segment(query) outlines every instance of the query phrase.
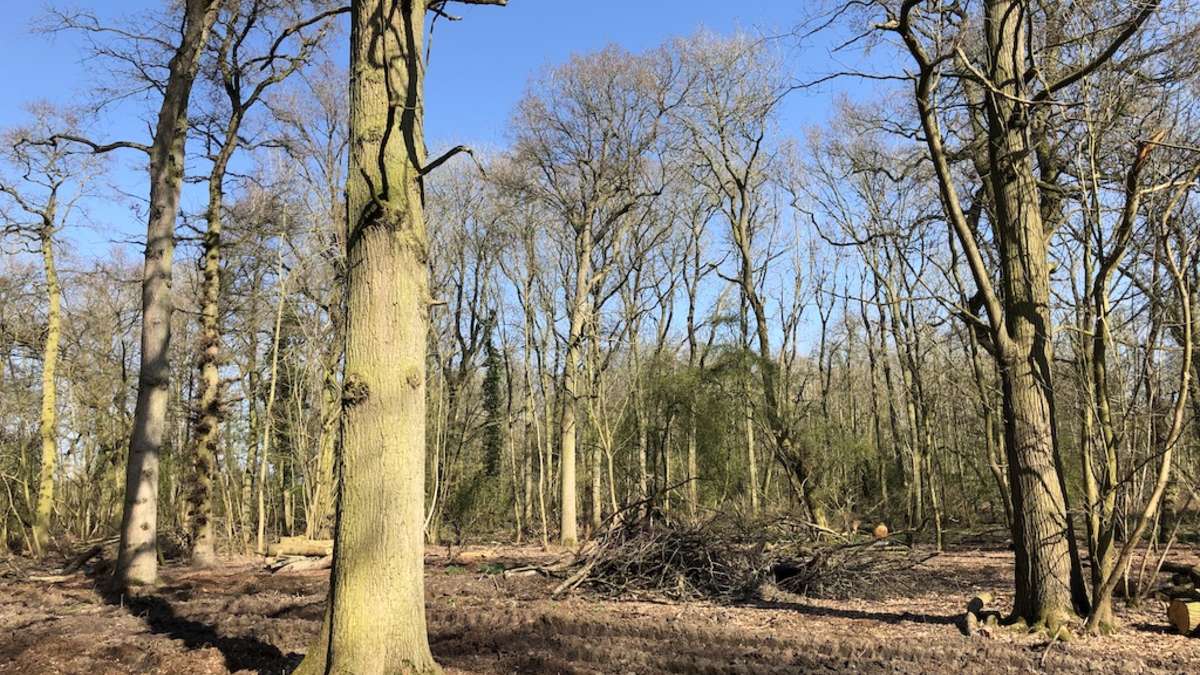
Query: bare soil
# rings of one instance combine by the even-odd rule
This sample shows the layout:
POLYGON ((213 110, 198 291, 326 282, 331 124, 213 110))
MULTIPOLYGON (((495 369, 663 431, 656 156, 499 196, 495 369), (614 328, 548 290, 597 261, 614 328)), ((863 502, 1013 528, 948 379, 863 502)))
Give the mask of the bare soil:
MULTIPOLYGON (((1011 582, 1011 553, 992 550, 959 550, 936 556, 895 581, 902 594, 883 588, 862 589, 857 598, 833 600, 803 598, 768 590, 762 600, 732 605, 601 599, 582 592, 559 600, 549 596, 557 581, 538 576, 505 578, 498 570, 555 558, 556 554, 532 547, 494 546, 452 552, 430 549, 427 556, 427 596, 430 638, 434 654, 448 673, 779 673, 847 671, 872 673, 1049 672, 1200 672, 1200 640, 1170 633, 1162 601, 1152 600, 1137 608, 1120 607, 1121 633, 1106 637, 1076 637, 1068 643, 1003 628, 968 638, 960 626, 967 601, 982 590, 996 594, 998 608, 1005 611, 1011 582)), ((0 673, 277 673, 286 673, 297 664, 320 624, 328 573, 269 574, 257 560, 242 559, 208 571, 168 565, 156 593, 133 599, 107 592, 102 572, 78 573, 63 579, 32 579, 55 573, 19 559, 0 563, 0 673)))

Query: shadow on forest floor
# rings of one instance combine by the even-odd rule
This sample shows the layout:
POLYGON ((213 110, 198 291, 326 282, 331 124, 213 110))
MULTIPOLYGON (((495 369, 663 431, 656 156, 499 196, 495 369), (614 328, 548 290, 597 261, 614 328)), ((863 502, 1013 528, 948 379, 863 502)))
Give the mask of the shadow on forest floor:
MULTIPOLYGON (((562 553, 491 544, 448 553, 436 548, 428 551, 426 599, 429 640, 436 659, 450 672, 478 675, 578 672, 598 673, 711 672, 763 675, 803 672, 914 673, 1013 672, 1181 672, 1181 664, 1200 663, 1200 641, 1170 633, 1158 602, 1117 609, 1125 630, 1115 636, 1085 637, 1048 646, 1045 636, 1005 630, 965 639, 958 622, 970 598, 983 591, 995 593, 997 610, 1006 607, 1012 574, 1011 553, 972 547, 949 551, 899 575, 854 585, 851 597, 837 599, 772 592, 746 603, 678 602, 652 598, 606 599, 584 592, 552 597, 558 579, 539 575, 504 577, 495 565, 556 562, 562 553)), ((327 573, 270 574, 259 559, 247 557, 204 570, 171 565, 162 568, 163 585, 142 593, 121 593, 103 565, 79 574, 52 573, 47 565, 0 565, 0 675, 49 672, 226 675, 231 672, 286 673, 293 669, 320 627, 327 585, 327 573)))
POLYGON ((890 624, 913 623, 940 625, 958 625, 962 620, 962 613, 946 615, 908 612, 870 611, 848 608, 837 608, 795 601, 771 600, 763 600, 748 601, 742 605, 759 609, 782 609, 813 617, 829 617, 856 620, 867 620, 890 624))
POLYGON ((133 615, 143 620, 152 632, 180 641, 189 649, 214 648, 220 652, 228 669, 233 672, 247 670, 264 675, 290 672, 298 665, 302 657, 298 654, 284 654, 275 646, 251 636, 224 636, 214 625, 182 616, 176 610, 169 597, 179 600, 188 600, 192 595, 192 589, 186 585, 165 586, 133 594, 125 592, 109 573, 89 574, 95 583, 96 590, 105 603, 111 606, 124 607, 133 615))

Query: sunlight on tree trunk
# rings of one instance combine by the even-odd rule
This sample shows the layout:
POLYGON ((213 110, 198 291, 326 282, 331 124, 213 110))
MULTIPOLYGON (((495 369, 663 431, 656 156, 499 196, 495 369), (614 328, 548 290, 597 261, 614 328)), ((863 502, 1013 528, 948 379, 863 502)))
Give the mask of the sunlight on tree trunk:
POLYGON ((56 370, 61 332, 61 293, 53 248, 52 234, 55 215, 53 198, 48 208, 39 241, 46 283, 47 307, 47 329, 43 352, 41 415, 39 425, 39 434, 41 442, 41 462, 39 470, 39 487, 36 508, 36 518, 32 532, 34 546, 38 554, 43 554, 49 541, 49 526, 54 507, 54 484, 58 453, 56 405, 56 370))
POLYGON ((116 573, 119 582, 128 586, 157 584, 158 574, 157 528, 158 518, 159 458, 165 432, 170 380, 171 287, 176 217, 184 173, 184 151, 188 128, 188 105, 201 54, 221 0, 189 0, 185 3, 181 40, 169 66, 169 73, 150 153, 150 204, 142 288, 141 357, 137 398, 131 434, 125 484, 125 496, 116 573))

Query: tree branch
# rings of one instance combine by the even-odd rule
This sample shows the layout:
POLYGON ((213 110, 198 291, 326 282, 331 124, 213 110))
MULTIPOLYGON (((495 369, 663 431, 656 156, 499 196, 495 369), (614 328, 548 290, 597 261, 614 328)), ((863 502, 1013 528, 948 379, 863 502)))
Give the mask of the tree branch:
POLYGON ((326 19, 351 11, 351 6, 343 6, 325 11, 292 25, 282 32, 274 42, 259 69, 265 69, 277 59, 276 52, 285 40, 307 27, 326 19))
POLYGON ((462 153, 468 154, 475 163, 481 174, 486 175, 486 171, 470 147, 465 145, 459 145, 452 148, 420 169, 418 176, 424 177, 429 174, 456 155, 462 153))
POLYGON ((1057 81, 1049 85, 1035 96, 1034 101, 1044 101, 1054 93, 1074 83, 1093 72, 1105 63, 1110 60, 1117 50, 1135 34, 1158 7, 1162 0, 1146 0, 1141 10, 1119 35, 1099 54, 1090 61, 1057 81))
POLYGON ((109 152, 113 150, 125 148, 138 150, 149 155, 151 152, 151 147, 145 144, 129 141, 119 141, 106 144, 99 144, 86 138, 69 134, 54 134, 48 139, 39 143, 52 145, 56 146, 59 140, 70 141, 84 145, 90 148, 93 154, 101 154, 109 152))

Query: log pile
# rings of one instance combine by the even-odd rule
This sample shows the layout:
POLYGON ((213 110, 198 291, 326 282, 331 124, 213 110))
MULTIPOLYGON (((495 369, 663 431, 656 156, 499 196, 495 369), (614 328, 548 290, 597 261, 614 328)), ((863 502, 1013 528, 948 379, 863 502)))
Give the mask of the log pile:
POLYGON ((1193 636, 1200 635, 1200 583, 1200 566, 1166 562, 1161 569, 1172 574, 1171 585, 1162 590, 1170 599, 1167 611, 1167 619, 1179 634, 1193 636))
POLYGON ((555 596, 582 586, 605 595, 659 595, 678 600, 699 598, 732 599, 745 596, 756 588, 769 567, 761 563, 761 553, 742 540, 708 523, 701 525, 674 524, 648 519, 632 519, 615 523, 601 532, 574 562, 574 572, 554 590, 555 596))

